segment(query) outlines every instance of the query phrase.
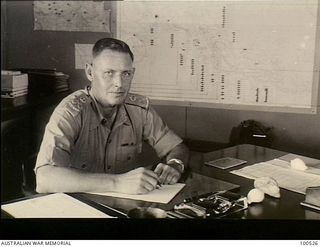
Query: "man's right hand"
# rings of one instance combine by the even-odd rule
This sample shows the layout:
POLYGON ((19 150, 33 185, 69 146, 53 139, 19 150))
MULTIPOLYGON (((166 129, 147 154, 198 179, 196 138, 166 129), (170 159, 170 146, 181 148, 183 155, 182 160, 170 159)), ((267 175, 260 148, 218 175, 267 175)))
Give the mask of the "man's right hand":
POLYGON ((119 192, 129 194, 144 194, 149 192, 155 189, 158 182, 158 177, 156 173, 152 171, 142 167, 141 167, 139 168, 138 168, 123 174, 117 175, 115 182, 115 187, 117 192, 119 192))

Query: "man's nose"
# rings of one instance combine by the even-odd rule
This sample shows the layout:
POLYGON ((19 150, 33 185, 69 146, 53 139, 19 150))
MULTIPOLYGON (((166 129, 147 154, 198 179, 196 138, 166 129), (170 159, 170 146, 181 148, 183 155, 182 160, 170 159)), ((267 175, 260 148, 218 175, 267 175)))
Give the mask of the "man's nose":
POLYGON ((118 87, 122 87, 122 85, 123 85, 121 76, 116 76, 113 78, 113 82, 114 86, 118 87))

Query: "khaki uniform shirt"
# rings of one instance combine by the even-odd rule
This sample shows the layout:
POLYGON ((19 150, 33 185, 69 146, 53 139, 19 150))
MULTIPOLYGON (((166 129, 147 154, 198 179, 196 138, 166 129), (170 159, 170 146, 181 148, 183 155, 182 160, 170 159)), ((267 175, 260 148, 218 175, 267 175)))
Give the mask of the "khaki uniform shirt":
POLYGON ((46 165, 51 165, 76 168, 87 172, 108 173, 122 173, 131 170, 137 166, 135 159, 138 154, 142 152, 142 142, 145 141, 154 148, 157 154, 161 158, 167 155, 174 147, 182 142, 181 138, 173 133, 149 104, 148 98, 135 94, 128 94, 126 101, 117 107, 117 109, 110 118, 104 118, 100 112, 97 104, 93 97, 90 96, 89 88, 85 90, 79 90, 66 97, 55 109, 46 127, 45 132, 37 159, 35 171, 40 167, 46 165))

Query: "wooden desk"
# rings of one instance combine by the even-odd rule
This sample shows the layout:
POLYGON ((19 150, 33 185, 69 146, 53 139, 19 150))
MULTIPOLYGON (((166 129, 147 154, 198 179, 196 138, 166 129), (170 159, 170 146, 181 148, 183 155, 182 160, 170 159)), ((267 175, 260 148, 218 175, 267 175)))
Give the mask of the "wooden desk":
MULTIPOLYGON (((175 204, 182 202, 184 198, 219 190, 236 188, 232 184, 240 185, 240 189, 237 192, 245 196, 253 187, 253 180, 242 177, 229 173, 233 169, 223 170, 216 168, 205 166, 204 162, 210 160, 228 156, 246 160, 247 164, 233 168, 238 169, 247 165, 251 165, 258 162, 270 160, 287 154, 287 153, 267 148, 246 144, 236 146, 205 154, 201 153, 192 153, 190 162, 190 166, 192 173, 186 181, 187 186, 168 204, 162 204, 101 196, 97 195, 81 194, 76 195, 79 199, 89 200, 109 206, 126 213, 131 209, 137 207, 158 207, 167 210, 172 209, 175 204)), ((266 196, 262 203, 252 204, 246 210, 226 216, 225 218, 248 219, 320 219, 320 214, 301 206, 300 202, 304 200, 305 196, 301 194, 281 189, 281 198, 279 199, 266 196)))
MULTIPOLYGON (((196 196, 206 194, 215 191, 229 190, 236 191, 240 188, 235 184, 195 173, 190 173, 184 182, 187 185, 167 204, 156 203, 143 201, 134 200, 97 195, 81 193, 72 195, 78 199, 83 200, 90 203, 90 201, 101 204, 106 205, 113 208, 126 214, 131 209, 138 207, 155 207, 160 208, 166 210, 172 210, 175 205, 181 203, 184 199, 189 198, 196 196)), ((100 211, 104 208, 99 207, 100 211)), ((92 206, 98 206, 93 204, 92 206)), ((120 216, 116 214, 115 216, 120 216)))
MULTIPOLYGON (((319 219, 320 214, 304 208, 298 204, 304 199, 304 195, 281 189, 281 199, 267 197, 262 203, 250 206, 247 210, 233 214, 228 217, 218 219, 196 220, 164 220, 158 219, 154 220, 100 219, 63 220, 59 219, 37 220, 20 220, 2 219, 1 225, 5 224, 3 235, 13 239, 18 230, 20 238, 28 238, 35 235, 35 239, 42 238, 46 239, 53 238, 60 234, 68 239, 230 239, 319 239, 319 220, 304 220, 308 219, 319 219)), ((196 173, 191 179, 195 180, 192 187, 203 186, 201 190, 221 189, 230 184, 204 177, 198 174, 204 174, 241 185, 239 192, 245 196, 254 184, 251 180, 203 165, 205 160, 227 156, 235 157, 247 160, 249 165, 265 160, 269 160, 287 154, 276 150, 249 145, 240 145, 207 154, 193 153, 190 162, 191 170, 196 173)), ((167 205, 100 196, 79 193, 73 195, 77 198, 89 200, 111 206, 125 212, 134 207, 143 206, 161 207, 168 210, 177 202, 181 200, 181 193, 172 202, 167 205)), ((194 191, 186 189, 184 196, 191 196, 194 191)))
MULTIPOLYGON (((191 169, 195 172, 209 176, 240 185, 240 189, 239 193, 246 196, 251 189, 254 188, 253 184, 254 180, 249 179, 235 175, 230 173, 230 171, 239 169, 252 164, 277 158, 288 153, 268 148, 247 144, 242 144, 236 146, 204 154, 199 154, 195 153, 191 156, 190 165, 191 169), (248 161, 246 164, 225 170, 204 165, 205 160, 206 161, 212 160, 228 156, 248 161)), ((262 203, 252 204, 244 211, 229 216, 229 218, 254 219, 320 219, 320 213, 308 209, 300 205, 300 202, 305 200, 305 195, 280 188, 281 198, 279 199, 268 196, 267 195, 262 203)))
MULTIPOLYGON (((230 173, 231 170, 236 169, 259 162, 273 159, 285 155, 287 153, 267 148, 246 144, 240 145, 208 153, 192 153, 190 161, 190 175, 185 179, 186 186, 170 203, 164 204, 141 201, 82 193, 69 194, 103 211, 110 214, 111 212, 96 204, 101 204, 115 209, 126 214, 131 209, 138 207, 157 207, 166 210, 171 210, 177 204, 183 202, 184 199, 214 191, 227 190, 232 190, 245 196, 253 187, 253 180, 238 176, 230 173), (205 161, 221 158, 227 156, 247 160, 247 164, 232 169, 224 170, 204 165, 205 161)), ((305 195, 283 189, 281 189, 281 199, 266 196, 263 202, 249 205, 248 209, 223 217, 227 219, 316 219, 320 220, 320 213, 306 208, 300 205, 300 202, 304 200, 305 195)), ((116 214, 113 216, 122 216, 116 214)))

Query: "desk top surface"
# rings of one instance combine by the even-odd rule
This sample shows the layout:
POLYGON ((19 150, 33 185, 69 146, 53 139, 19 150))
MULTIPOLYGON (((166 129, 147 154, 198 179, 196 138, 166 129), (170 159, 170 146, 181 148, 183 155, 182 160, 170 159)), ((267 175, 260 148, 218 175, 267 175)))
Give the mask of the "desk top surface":
MULTIPOLYGON (((244 196, 253 188, 253 180, 238 176, 230 173, 231 170, 241 168, 248 165, 277 158, 288 153, 267 148, 246 144, 240 145, 208 153, 192 153, 189 166, 191 171, 185 181, 186 185, 184 189, 168 204, 164 204, 141 201, 97 195, 81 193, 71 194, 76 198, 86 202, 99 209, 104 211, 100 204, 113 208, 125 214, 131 209, 138 207, 158 207, 167 210, 171 210, 174 205, 183 201, 183 199, 198 195, 202 195, 209 192, 225 190, 233 190, 244 196), (247 161, 246 165, 237 166, 236 168, 224 170, 217 168, 205 166, 203 162, 227 156, 242 159, 247 161)), ((228 215, 224 218, 249 219, 320 219, 320 214, 314 211, 307 209, 299 204, 304 200, 305 196, 301 194, 281 189, 281 199, 266 196, 262 203, 252 204, 246 209, 242 211, 228 215)))
MULTIPOLYGON (((254 188, 254 180, 249 179, 230 173, 230 171, 239 169, 249 165, 281 157, 288 153, 272 149, 248 144, 242 144, 236 146, 208 153, 202 155, 196 154, 191 157, 190 165, 192 170, 200 174, 205 174, 208 176, 231 182, 240 186, 238 193, 246 196, 250 190, 254 188), (246 160, 246 164, 225 170, 204 165, 205 160, 206 161, 218 159, 226 156, 246 160)), ((308 209, 300 205, 300 202, 304 201, 305 195, 280 188, 281 198, 278 199, 268 196, 266 196, 262 203, 252 204, 245 210, 229 217, 235 218, 248 219, 320 219, 320 213, 308 209)))
MULTIPOLYGON (((190 170, 192 171, 186 181, 187 186, 168 204, 162 204, 101 196, 97 195, 79 194, 80 198, 88 199, 98 203, 104 204, 126 213, 131 209, 137 207, 158 207, 167 210, 172 209, 175 204, 182 202, 184 198, 187 198, 198 194, 199 195, 214 191, 223 190, 234 190, 244 196, 253 188, 253 180, 238 176, 230 173, 231 170, 280 157, 288 153, 272 149, 247 144, 244 144, 208 153, 192 153, 190 161, 190 170), (209 167, 204 165, 205 161, 221 158, 226 156, 242 159, 248 162, 244 165, 238 166, 232 169, 222 170, 218 168, 209 167)), ((281 189, 281 198, 279 199, 268 196, 267 195, 262 203, 252 204, 245 210, 226 216, 226 218, 257 219, 320 219, 320 214, 301 206, 300 202, 304 201, 305 195, 281 189)))

